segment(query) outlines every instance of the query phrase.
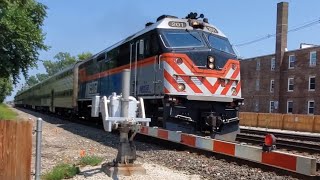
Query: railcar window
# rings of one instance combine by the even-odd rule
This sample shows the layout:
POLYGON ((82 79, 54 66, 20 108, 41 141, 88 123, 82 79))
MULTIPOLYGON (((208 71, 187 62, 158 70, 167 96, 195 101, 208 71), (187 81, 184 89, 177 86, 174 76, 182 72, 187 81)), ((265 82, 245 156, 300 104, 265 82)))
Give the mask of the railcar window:
POLYGON ((107 53, 107 61, 112 60, 117 60, 119 55, 119 48, 114 48, 116 49, 113 49, 108 52, 107 53))
POLYGON ((183 32, 175 31, 167 31, 163 33, 167 41, 169 47, 176 48, 180 48, 197 47, 204 47, 204 44, 198 32, 182 31, 183 32))
POLYGON ((152 55, 155 55, 159 53, 159 46, 158 42, 159 43, 158 41, 157 34, 152 34, 151 37, 151 51, 152 55))
POLYGON ((235 54, 231 45, 228 40, 228 39, 211 34, 207 34, 207 38, 209 43, 212 48, 222 51, 232 54, 235 54))
POLYGON ((121 45, 119 49, 118 65, 119 66, 125 65, 130 63, 130 47, 129 43, 124 43, 126 44, 121 45))
POLYGON ((146 38, 144 44, 145 45, 144 49, 144 53, 146 57, 149 57, 151 55, 150 48, 150 38, 146 38))

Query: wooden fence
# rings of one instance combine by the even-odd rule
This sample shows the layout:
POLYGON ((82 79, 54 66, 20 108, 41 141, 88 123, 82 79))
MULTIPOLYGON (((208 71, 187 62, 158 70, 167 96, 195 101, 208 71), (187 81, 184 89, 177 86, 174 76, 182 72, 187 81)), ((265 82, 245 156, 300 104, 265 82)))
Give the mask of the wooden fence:
POLYGON ((17 179, 31 179, 31 167, 32 145, 32 121, 18 121, 4 120, 0 120, 0 179, 6 180, 17 179))
POLYGON ((254 127, 269 128, 287 130, 299 131, 308 132, 320 133, 320 116, 318 115, 311 115, 289 114, 281 114, 261 113, 241 112, 240 115, 240 125, 254 127))

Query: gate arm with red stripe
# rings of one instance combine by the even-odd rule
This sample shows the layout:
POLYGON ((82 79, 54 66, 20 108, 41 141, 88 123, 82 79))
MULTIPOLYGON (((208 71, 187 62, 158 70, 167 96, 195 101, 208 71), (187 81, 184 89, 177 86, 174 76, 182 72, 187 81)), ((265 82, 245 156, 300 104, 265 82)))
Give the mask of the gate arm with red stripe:
POLYGON ((190 134, 186 134, 179 131, 173 131, 165 130, 160 128, 154 127, 141 126, 138 132, 142 134, 185 145, 191 147, 209 151, 226 155, 255 162, 274 167, 309 176, 313 176, 316 175, 316 159, 310 157, 287 153, 279 151, 263 152, 262 148, 260 147, 253 146, 235 143, 208 138, 194 135, 190 134))

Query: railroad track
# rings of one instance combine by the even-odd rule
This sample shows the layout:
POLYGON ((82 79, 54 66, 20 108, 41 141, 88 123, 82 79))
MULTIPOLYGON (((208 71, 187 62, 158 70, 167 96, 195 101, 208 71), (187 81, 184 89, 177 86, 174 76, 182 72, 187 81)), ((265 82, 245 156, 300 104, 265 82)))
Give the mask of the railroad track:
MULTIPOLYGON (((319 177, 318 174, 315 176, 307 176, 283 169, 259 163, 260 162, 255 162, 248 160, 243 159, 235 158, 231 156, 207 151, 186 146, 178 143, 172 142, 141 134, 137 134, 136 140, 149 143, 158 145, 169 149, 180 150, 187 150, 191 152, 194 152, 208 156, 214 156, 219 159, 224 159, 231 162, 236 162, 240 164, 245 164, 254 167, 259 167, 265 170, 266 171, 274 171, 282 175, 286 175, 290 172, 290 176, 298 178, 307 179, 316 179, 319 177)), ((85 123, 80 121, 82 120, 76 119, 78 120, 74 120, 71 122, 79 123, 86 126, 90 126, 96 128, 102 129, 102 127, 96 124, 90 123, 85 123)), ((27 112, 39 117, 40 114, 47 116, 53 116, 52 114, 45 114, 33 111, 28 111, 27 109, 27 112)), ((69 118, 63 118, 59 116, 55 116, 57 118, 61 119, 65 121, 70 122, 70 120, 66 120, 69 118)), ((263 140, 262 136, 258 144, 262 144, 263 140)), ((320 169, 320 165, 318 162, 317 164, 317 170, 319 170, 320 169)), ((259 141, 257 140, 256 139, 255 144, 259 141)), ((22 110, 24 109, 19 109, 22 110)))
MULTIPOLYGON (((300 142, 285 140, 276 139, 276 145, 278 149, 283 149, 299 151, 304 152, 320 153, 320 145, 316 144, 315 144, 300 142)), ((249 143, 257 145, 257 144, 262 145, 264 141, 264 136, 247 134, 245 134, 241 133, 237 135, 237 141, 249 143)))
POLYGON ((241 129, 240 131, 241 133, 250 134, 262 135, 264 136, 269 133, 275 135, 275 137, 280 138, 292 139, 304 141, 316 142, 320 142, 320 137, 313 136, 309 136, 297 134, 292 134, 277 132, 261 130, 245 129, 241 129))

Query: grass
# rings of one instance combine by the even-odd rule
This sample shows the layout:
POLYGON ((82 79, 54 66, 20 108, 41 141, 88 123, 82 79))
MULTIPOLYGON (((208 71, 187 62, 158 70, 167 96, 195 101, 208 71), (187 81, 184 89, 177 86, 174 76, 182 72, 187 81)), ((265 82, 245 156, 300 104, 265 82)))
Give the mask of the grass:
POLYGON ((0 120, 12 120, 16 119, 17 115, 17 113, 16 113, 10 109, 9 109, 7 105, 3 104, 0 104, 0 120))
POLYGON ((99 164, 103 161, 103 158, 102 157, 98 157, 98 156, 93 155, 91 156, 85 156, 80 159, 79 165, 84 166, 88 165, 95 166, 99 164))
MULTIPOLYGON (((77 174, 81 172, 80 171, 79 167, 70 164, 62 163, 63 164, 59 164, 56 166, 50 171, 44 174, 41 178, 41 179, 46 180, 58 180, 71 178, 77 174)), ((85 156, 81 158, 79 164, 80 166, 84 166, 88 165, 95 166, 101 163, 103 159, 102 157, 98 157, 98 156, 93 155, 91 156, 85 156)))
POLYGON ((79 167, 73 166, 75 165, 65 164, 60 164, 56 166, 50 171, 43 175, 41 179, 46 180, 59 180, 64 179, 71 178, 80 172, 79 167))

